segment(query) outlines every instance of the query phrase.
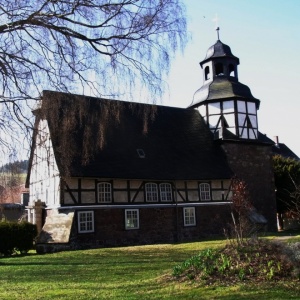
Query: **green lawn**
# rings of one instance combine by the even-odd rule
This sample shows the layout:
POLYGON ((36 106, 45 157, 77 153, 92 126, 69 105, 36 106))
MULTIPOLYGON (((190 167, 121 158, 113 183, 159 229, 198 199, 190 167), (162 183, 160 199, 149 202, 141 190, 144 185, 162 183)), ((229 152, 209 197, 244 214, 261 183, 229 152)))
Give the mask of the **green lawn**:
POLYGON ((40 255, 32 253, 25 256, 17 256, 9 258, 0 258, 0 299, 24 299, 28 300, 35 299, 129 299, 219 299, 225 300, 234 299, 300 299, 300 290, 297 283, 271 282, 257 284, 245 282, 230 286, 200 286, 194 282, 181 283, 170 279, 173 266, 197 253, 201 249, 223 246, 225 241, 207 241, 172 245, 159 245, 100 249, 64 252, 52 254, 40 255))

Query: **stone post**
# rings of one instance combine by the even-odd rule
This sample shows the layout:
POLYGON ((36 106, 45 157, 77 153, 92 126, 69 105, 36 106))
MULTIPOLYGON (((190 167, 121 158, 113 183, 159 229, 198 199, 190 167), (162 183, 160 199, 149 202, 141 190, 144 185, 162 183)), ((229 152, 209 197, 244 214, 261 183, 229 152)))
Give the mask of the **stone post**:
POLYGON ((45 206, 45 203, 40 200, 37 200, 34 205, 35 223, 37 227, 38 235, 41 232, 43 224, 43 210, 45 206))

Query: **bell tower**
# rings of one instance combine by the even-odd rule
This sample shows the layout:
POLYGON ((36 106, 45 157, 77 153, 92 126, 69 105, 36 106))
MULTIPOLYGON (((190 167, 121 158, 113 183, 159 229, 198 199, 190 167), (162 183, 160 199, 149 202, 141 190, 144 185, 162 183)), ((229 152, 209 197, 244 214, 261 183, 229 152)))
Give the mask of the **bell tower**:
POLYGON ((261 101, 257 99, 251 94, 249 87, 239 82, 238 73, 239 58, 233 55, 229 46, 221 42, 218 35, 218 39, 214 45, 209 48, 203 61, 199 62, 203 72, 203 85, 195 92, 193 101, 190 107, 198 110, 212 133, 215 144, 220 146, 223 150, 229 165, 236 177, 242 180, 246 183, 253 207, 259 208, 259 212, 268 220, 267 228, 271 231, 276 231, 276 207, 275 194, 274 175, 272 163, 272 141, 258 131, 257 112, 261 101))
POLYGON ((214 135, 215 139, 222 139, 227 138, 231 139, 254 140, 258 139, 258 130, 257 111, 259 108, 260 100, 254 98, 250 91, 249 87, 239 82, 238 77, 238 72, 239 58, 233 55, 229 46, 223 43, 219 39, 219 28, 217 28, 218 35, 218 39, 216 43, 208 49, 205 59, 199 63, 203 72, 203 84, 201 88, 196 91, 190 108, 197 108, 214 135))

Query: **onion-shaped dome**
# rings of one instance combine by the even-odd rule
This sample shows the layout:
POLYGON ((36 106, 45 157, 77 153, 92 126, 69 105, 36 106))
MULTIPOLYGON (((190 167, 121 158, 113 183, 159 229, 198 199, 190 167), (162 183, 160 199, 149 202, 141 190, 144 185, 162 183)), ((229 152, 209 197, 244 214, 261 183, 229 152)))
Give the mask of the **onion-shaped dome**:
POLYGON ((201 66, 209 60, 216 58, 225 58, 223 57, 231 58, 235 60, 236 60, 237 64, 239 64, 239 58, 233 55, 229 46, 223 43, 219 40, 216 43, 208 49, 206 55, 205 59, 200 63, 201 66))

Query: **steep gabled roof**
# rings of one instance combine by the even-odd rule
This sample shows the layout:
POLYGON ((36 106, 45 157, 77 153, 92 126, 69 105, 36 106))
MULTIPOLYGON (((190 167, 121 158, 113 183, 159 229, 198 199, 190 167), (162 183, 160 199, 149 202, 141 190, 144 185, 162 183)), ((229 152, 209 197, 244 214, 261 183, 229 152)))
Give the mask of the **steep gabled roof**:
POLYGON ((279 155, 286 158, 291 158, 297 160, 299 160, 299 157, 287 146, 283 143, 276 143, 272 146, 272 150, 274 154, 275 155, 279 155))
POLYGON ((231 178, 232 172, 226 162, 225 156, 220 147, 214 143, 212 135, 198 111, 193 109, 186 109, 102 99, 54 92, 44 91, 43 97, 44 115, 48 120, 51 137, 58 166, 64 176, 64 155, 68 151, 70 164, 68 170, 69 176, 78 177, 117 178, 132 179, 171 180, 180 179, 191 180, 231 178), (84 163, 83 152, 85 136, 87 132, 94 145, 94 155, 89 161, 84 163), (72 131, 66 136, 63 125, 69 110, 73 109, 73 115, 77 120, 76 125, 72 125, 72 131), (88 112, 88 117, 83 117, 82 112, 74 112, 77 108, 75 102, 85 102, 88 112), (115 111, 115 117, 110 117, 106 123, 101 112, 107 108, 115 111), (104 143, 101 150, 97 145, 99 136, 95 133, 104 129, 104 143), (55 102, 59 104, 58 119, 53 119, 53 110, 51 103, 55 102), (148 123, 145 130, 145 112, 155 112, 154 119, 148 113, 148 123), (142 150, 139 155, 138 149, 142 150))

